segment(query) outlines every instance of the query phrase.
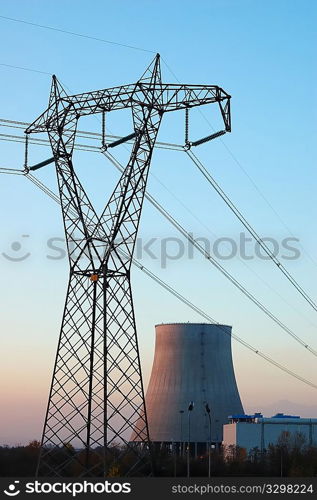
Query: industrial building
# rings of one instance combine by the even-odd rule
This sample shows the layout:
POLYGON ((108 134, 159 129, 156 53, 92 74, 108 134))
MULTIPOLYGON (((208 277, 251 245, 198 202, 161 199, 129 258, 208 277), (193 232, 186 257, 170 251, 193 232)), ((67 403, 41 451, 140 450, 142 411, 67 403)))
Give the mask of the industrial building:
POLYGON ((276 445, 282 433, 286 431, 290 433, 290 439, 294 438, 296 434, 300 433, 305 439, 306 444, 312 446, 317 446, 317 418, 301 418, 298 416, 285 415, 281 413, 269 418, 265 418, 262 414, 258 413, 252 415, 242 415, 237 414, 229 416, 229 423, 225 424, 223 428, 223 446, 235 445, 245 449, 248 453, 252 448, 257 448, 262 452, 266 451, 270 444, 276 445))
MULTIPOLYGON (((146 405, 150 436, 151 441, 159 445, 176 443, 179 450, 185 449, 184 443, 190 442, 192 453, 205 449, 208 443, 220 444, 222 440, 223 425, 228 422, 228 415, 236 413, 244 413, 236 382, 233 365, 231 347, 231 327, 226 325, 195 323, 173 323, 156 325, 156 337, 155 352, 151 375, 146 395, 146 405)), ((131 439, 138 441, 135 435, 131 439)))

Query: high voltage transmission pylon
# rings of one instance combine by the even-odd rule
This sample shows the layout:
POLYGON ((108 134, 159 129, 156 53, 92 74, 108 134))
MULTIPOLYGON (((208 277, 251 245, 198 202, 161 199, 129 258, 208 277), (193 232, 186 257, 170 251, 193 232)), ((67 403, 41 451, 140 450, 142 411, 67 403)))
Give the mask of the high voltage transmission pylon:
MULTIPOLYGON (((137 474, 141 465, 150 472, 150 439, 144 400, 144 393, 130 280, 130 271, 153 149, 164 112, 186 109, 186 116, 189 108, 218 102, 226 131, 230 131, 230 96, 219 86, 164 84, 161 79, 160 58, 158 54, 140 79, 134 84, 69 96, 53 75, 48 109, 26 129, 27 138, 31 133, 47 132, 53 152, 53 157, 30 168, 26 166, 26 170, 35 170, 55 161, 70 267, 70 276, 41 445, 41 450, 37 474, 41 476, 61 476, 66 475, 99 476, 117 473, 125 475, 137 474), (107 145, 103 142, 104 149, 134 139, 130 158, 109 200, 99 217, 75 172, 72 159, 78 121, 80 117, 100 113, 105 117, 105 113, 124 108, 131 108, 134 130, 132 134, 107 145), (128 441, 133 433, 143 441, 143 447, 128 441)), ((203 143, 218 135, 213 134, 203 139, 203 143)))

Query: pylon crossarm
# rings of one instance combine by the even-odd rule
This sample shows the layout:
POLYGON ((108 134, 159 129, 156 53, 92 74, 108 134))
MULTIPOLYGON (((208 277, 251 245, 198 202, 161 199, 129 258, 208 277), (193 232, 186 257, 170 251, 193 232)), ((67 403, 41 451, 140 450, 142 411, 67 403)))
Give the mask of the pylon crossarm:
POLYGON ((43 132, 56 129, 56 123, 60 122, 64 119, 66 114, 71 113, 78 118, 82 116, 107 112, 123 109, 140 105, 144 107, 153 107, 161 113, 170 111, 220 102, 229 100, 231 96, 224 91, 221 87, 214 85, 183 85, 173 84, 149 83, 140 81, 134 84, 69 96, 59 97, 55 104, 51 105, 26 129, 26 133, 34 133, 43 132))

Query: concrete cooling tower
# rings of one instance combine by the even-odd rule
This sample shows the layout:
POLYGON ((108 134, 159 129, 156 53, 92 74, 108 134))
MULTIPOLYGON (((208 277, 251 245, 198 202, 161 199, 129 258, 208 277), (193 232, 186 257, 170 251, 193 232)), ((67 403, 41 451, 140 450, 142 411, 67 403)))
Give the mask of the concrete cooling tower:
MULTIPOLYGON (((176 323, 156 325, 156 339, 154 360, 146 397, 146 405, 150 436, 151 441, 157 443, 185 442, 200 443, 212 442, 217 443, 222 441, 222 425, 228 423, 228 416, 234 414, 243 414, 243 409, 236 382, 232 360, 231 343, 231 327, 226 325, 204 324, 176 323), (190 403, 194 403, 192 411, 188 410, 190 403)), ((134 434, 133 440, 138 440, 134 434)))

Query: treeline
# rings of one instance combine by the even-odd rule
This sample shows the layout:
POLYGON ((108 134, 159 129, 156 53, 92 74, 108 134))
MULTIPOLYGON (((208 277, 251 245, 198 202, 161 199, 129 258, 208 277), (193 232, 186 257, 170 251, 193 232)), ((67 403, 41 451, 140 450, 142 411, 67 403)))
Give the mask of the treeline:
POLYGON ((0 477, 33 477, 35 473, 39 450, 40 443, 37 441, 32 441, 26 446, 18 446, 14 447, 4 446, 0 446, 0 477))
MULTIPOLYGON (((191 458, 189 462, 190 477, 207 477, 210 469, 210 476, 257 476, 276 477, 280 476, 287 477, 311 477, 317 475, 317 447, 308 445, 301 434, 291 435, 285 431, 275 445, 269 445, 267 449, 261 452, 258 448, 253 448, 248 454, 245 449, 233 446, 222 447, 218 450, 212 449, 209 457, 207 453, 191 458)), ((12 447, 4 446, 0 447, 0 477, 33 477, 35 473, 39 451, 40 442, 32 441, 29 445, 12 447)), ((188 469, 187 455, 181 456, 168 447, 155 451, 156 476, 175 477, 186 477, 188 469)), ((127 457, 120 463, 119 457, 115 465, 110 468, 112 476, 124 476, 127 457)), ((83 472, 76 467, 65 471, 65 476, 76 476, 83 472)), ((70 454, 76 451, 67 445, 70 454)), ((149 475, 150 470, 144 470, 144 475, 149 475)))
MULTIPOLYGON (((253 476, 276 477, 310 477, 317 476, 317 447, 308 445, 301 434, 291 435, 287 432, 281 434, 281 436, 276 445, 268 445, 268 448, 262 451, 258 448, 253 448, 247 453, 245 449, 235 446, 222 447, 218 450, 212 450, 210 458, 210 476, 253 476)), ((187 457, 181 457, 166 453, 157 458, 158 468, 158 475, 165 476, 179 476, 186 477, 188 468, 187 457)), ((205 454, 201 456, 190 460, 190 477, 204 477, 208 476, 209 470, 209 456, 205 454)))

